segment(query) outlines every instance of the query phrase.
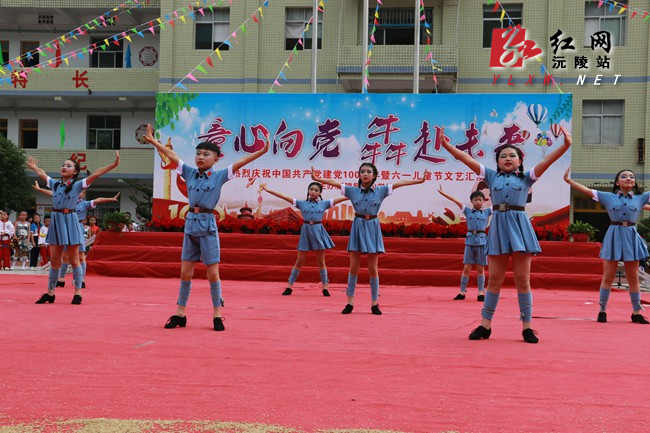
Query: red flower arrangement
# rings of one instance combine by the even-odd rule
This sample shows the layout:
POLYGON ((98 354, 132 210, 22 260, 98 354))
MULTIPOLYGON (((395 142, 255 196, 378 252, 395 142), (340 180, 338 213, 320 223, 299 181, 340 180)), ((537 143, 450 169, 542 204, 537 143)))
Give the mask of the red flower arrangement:
POLYGON ((185 224, 185 220, 178 217, 172 218, 165 216, 160 216, 160 215, 145 224, 153 231, 161 231, 178 232, 182 232, 185 224))

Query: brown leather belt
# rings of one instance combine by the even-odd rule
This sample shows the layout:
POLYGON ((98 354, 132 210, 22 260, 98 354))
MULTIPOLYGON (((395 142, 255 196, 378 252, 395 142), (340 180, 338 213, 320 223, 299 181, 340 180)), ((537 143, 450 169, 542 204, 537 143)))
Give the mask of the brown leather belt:
POLYGON ((72 213, 76 213, 76 210, 74 209, 69 209, 65 208, 63 209, 52 209, 52 212, 67 214, 72 213))
POLYGON ((360 218, 367 220, 369 220, 377 218, 377 215, 367 215, 355 213, 355 217, 360 218))
POLYGON ((468 230, 468 234, 473 234, 486 233, 485 230, 468 230))
POLYGON ((322 222, 318 221, 304 221, 304 225, 313 225, 322 224, 322 222))
POLYGON ((203 213, 212 214, 214 210, 213 209, 203 208, 198 206, 194 206, 189 208, 189 212, 196 213, 194 214, 203 213))
POLYGON ((511 210, 520 211, 525 211, 525 207, 523 206, 515 206, 507 204, 498 204, 493 206, 493 210, 503 212, 511 210))
POLYGON ((626 227, 631 226, 635 226, 635 224, 634 222, 626 221, 613 221, 615 222, 611 222, 610 225, 618 226, 622 226, 626 227))

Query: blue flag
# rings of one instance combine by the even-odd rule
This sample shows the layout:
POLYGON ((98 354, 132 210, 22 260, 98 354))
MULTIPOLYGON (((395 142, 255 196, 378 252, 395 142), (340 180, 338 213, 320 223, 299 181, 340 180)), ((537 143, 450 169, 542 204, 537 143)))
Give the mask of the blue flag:
POLYGON ((131 68, 131 50, 130 45, 131 44, 127 45, 125 57, 125 68, 131 68))

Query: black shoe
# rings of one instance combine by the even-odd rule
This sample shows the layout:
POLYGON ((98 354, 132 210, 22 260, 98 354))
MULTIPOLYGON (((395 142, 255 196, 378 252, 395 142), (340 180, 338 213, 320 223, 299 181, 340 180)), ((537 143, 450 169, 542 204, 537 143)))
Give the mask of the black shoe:
POLYGON ((607 321, 607 313, 605 312, 600 312, 598 313, 597 322, 602 323, 606 323, 607 321))
POLYGON ((534 344, 538 343, 539 339, 536 337, 537 333, 538 332, 534 330, 529 328, 528 329, 524 329, 522 332, 523 337, 525 342, 534 344))
POLYGON ((457 294, 455 298, 452 299, 454 300, 463 300, 465 299, 465 295, 461 293, 459 293, 460 294, 457 294))
POLYGON ((382 315, 382 311, 380 310, 378 305, 375 305, 371 306, 371 311, 373 315, 382 315))
POLYGON ((292 294, 292 289, 290 288, 286 288, 282 294, 283 296, 287 296, 292 294))
POLYGON ((650 323, 645 317, 640 314, 632 314, 631 317, 632 322, 635 323, 644 324, 648 324, 650 323))
POLYGON ((164 326, 164 328, 168 329, 172 329, 176 327, 185 327, 187 322, 187 318, 184 316, 172 315, 168 320, 164 326))
POLYGON ((479 326, 472 331, 469 336, 469 339, 472 340, 489 339, 489 338, 491 334, 491 328, 489 329, 482 326, 479 326))
POLYGON ((485 300, 485 296, 483 294, 479 294, 477 297, 477 301, 482 302, 486 301, 485 300))
POLYGON ((53 303, 55 300, 55 295, 49 295, 48 293, 44 293, 35 303, 36 304, 53 303))
POLYGON ((223 322, 223 319, 220 317, 214 317, 213 320, 214 330, 217 331, 224 331, 225 329, 223 322))
POLYGON ((65 281, 58 281, 57 280, 55 288, 56 287, 65 287, 65 281))
POLYGON ((85 282, 82 282, 81 288, 86 288, 86 286, 85 282))
POLYGON ((353 310, 353 305, 349 304, 347 304, 344 309, 343 309, 341 314, 350 314, 353 310))
POLYGON ((78 305, 82 303, 82 297, 79 295, 75 294, 72 299, 71 304, 76 305, 78 305))
POLYGON ((328 297, 330 297, 330 294, 328 290, 327 289, 323 289, 322 292, 323 296, 328 297))

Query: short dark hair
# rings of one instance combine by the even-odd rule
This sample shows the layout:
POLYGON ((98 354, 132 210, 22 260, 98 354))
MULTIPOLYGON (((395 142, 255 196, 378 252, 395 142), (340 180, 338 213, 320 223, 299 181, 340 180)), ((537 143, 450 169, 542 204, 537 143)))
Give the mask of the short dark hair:
POLYGON ((219 146, 213 143, 204 141, 204 142, 199 143, 196 148, 198 150, 207 150, 211 151, 215 153, 217 157, 221 157, 221 150, 219 146))
POLYGON ((470 200, 473 200, 473 198, 478 197, 482 197, 480 198, 485 199, 485 195, 480 191, 477 190, 477 191, 472 192, 470 195, 470 200))

